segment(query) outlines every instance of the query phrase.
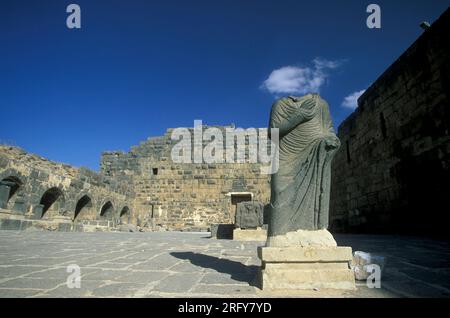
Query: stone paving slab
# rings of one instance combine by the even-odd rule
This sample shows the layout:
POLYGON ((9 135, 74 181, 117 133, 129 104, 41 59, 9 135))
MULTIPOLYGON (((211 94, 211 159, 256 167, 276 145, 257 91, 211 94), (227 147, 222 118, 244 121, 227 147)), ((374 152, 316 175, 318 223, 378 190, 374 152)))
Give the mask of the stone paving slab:
POLYGON ((450 248, 447 242, 402 237, 355 235, 336 235, 339 245, 351 246, 355 249, 385 255, 387 262, 381 289, 370 289, 360 282, 356 291, 305 291, 297 293, 287 292, 268 293, 258 288, 257 277, 260 261, 257 257, 257 247, 264 243, 209 239, 209 233, 156 232, 152 233, 82 233, 33 231, 29 232, 0 231, 0 297, 253 297, 387 297, 410 296, 449 297, 450 279, 450 248), (66 282, 69 275, 66 268, 70 264, 79 264, 81 272, 81 288, 68 288, 66 282))
MULTIPOLYGON (((48 268, 49 267, 41 266, 24 266, 4 265, 0 265, 0 281, 3 279, 7 279, 13 277, 17 277, 28 274, 33 273, 37 271, 47 270, 48 268)), ((2 260, 2 257, 0 257, 0 260, 2 260)))
POLYGON ((203 275, 200 273, 175 273, 161 280, 152 290, 157 291, 168 293, 187 293, 199 282, 203 275))
POLYGON ((6 289, 0 288, 0 298, 31 298, 29 297, 35 296, 42 292, 42 290, 22 289, 6 289))

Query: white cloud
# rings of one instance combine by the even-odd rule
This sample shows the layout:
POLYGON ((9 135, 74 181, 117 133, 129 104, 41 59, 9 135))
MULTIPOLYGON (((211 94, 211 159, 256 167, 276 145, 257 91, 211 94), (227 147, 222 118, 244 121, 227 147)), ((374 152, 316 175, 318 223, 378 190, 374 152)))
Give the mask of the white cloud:
POLYGON ((334 69, 339 67, 342 63, 342 61, 332 61, 321 58, 316 58, 313 60, 314 66, 315 64, 316 69, 320 70, 325 69, 334 69))
POLYGON ((329 76, 327 71, 337 68, 341 65, 341 61, 332 61, 320 58, 313 59, 313 66, 311 67, 284 66, 271 72, 268 78, 262 83, 261 88, 266 90, 273 94, 295 94, 318 93, 321 87, 329 76))
POLYGON ((353 93, 344 98, 343 103, 342 101, 342 106, 348 108, 352 109, 356 109, 358 105, 357 101, 360 96, 365 92, 365 90, 361 90, 353 93))

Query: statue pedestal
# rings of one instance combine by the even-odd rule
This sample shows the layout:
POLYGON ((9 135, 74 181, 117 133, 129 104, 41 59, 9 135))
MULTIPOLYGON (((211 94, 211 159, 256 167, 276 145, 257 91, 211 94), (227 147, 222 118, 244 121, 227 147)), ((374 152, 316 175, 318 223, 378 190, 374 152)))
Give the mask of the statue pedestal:
POLYGON ((261 241, 265 242, 267 239, 267 230, 265 229, 260 228, 252 229, 241 229, 237 228, 233 230, 233 240, 242 241, 261 241))
POLYGON ((320 289, 356 289, 355 284, 354 275, 349 267, 349 263, 352 258, 352 251, 350 247, 294 247, 258 247, 258 256, 262 260, 261 277, 261 286, 263 290, 308 290, 317 288, 320 289))

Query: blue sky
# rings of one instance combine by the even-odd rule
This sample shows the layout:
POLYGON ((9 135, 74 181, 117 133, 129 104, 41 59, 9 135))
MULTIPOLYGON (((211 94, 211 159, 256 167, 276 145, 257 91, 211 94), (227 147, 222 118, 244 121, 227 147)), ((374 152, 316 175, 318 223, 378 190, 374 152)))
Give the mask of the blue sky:
POLYGON ((316 89, 329 103, 336 128, 353 110, 342 105, 345 98, 368 87, 422 32, 419 25, 423 20, 432 22, 449 6, 449 1, 437 0, 360 1, 242 0, 168 0, 162 1, 128 0, 109 0, 35 1, 7 0, 0 4, 0 112, 1 116, 0 141, 10 143, 56 161, 98 169, 101 152, 107 150, 127 150, 148 137, 162 135, 167 127, 192 126, 194 119, 201 119, 206 124, 214 125, 235 123, 238 127, 266 127, 271 105, 276 97, 316 89), (81 29, 67 29, 66 24, 66 8, 72 2, 81 6, 81 29), (368 29, 366 25, 366 8, 371 2, 381 6, 381 29, 368 29))

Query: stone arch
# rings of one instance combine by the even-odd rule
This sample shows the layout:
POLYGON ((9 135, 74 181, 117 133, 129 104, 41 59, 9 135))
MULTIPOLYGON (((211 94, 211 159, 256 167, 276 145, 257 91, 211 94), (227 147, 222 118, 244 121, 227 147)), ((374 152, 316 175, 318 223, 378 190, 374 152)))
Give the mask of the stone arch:
POLYGON ((96 197, 90 192, 92 191, 85 190, 81 191, 77 191, 75 195, 72 195, 72 197, 66 204, 66 208, 72 212, 76 210, 78 202, 85 196, 88 196, 91 200, 93 206, 93 210, 97 211, 98 203, 96 197))
POLYGON ((74 214, 73 220, 84 219, 95 219, 95 211, 93 208, 94 205, 91 196, 87 194, 82 194, 77 200, 75 205, 74 214))
POLYGON ((0 173, 0 208, 9 209, 20 209, 22 213, 26 211, 25 201, 23 197, 24 190, 27 178, 19 172, 13 169, 8 169, 0 173), (21 197, 20 204, 18 198, 21 197))
POLYGON ((119 219, 122 224, 123 223, 127 224, 130 223, 131 219, 131 212, 130 208, 126 205, 125 206, 124 205, 120 211, 119 215, 119 219))
POLYGON ((15 176, 9 176, 4 178, 0 179, 0 208, 5 208, 3 209, 11 208, 11 203, 18 192, 19 188, 23 186, 23 184, 21 180, 15 176))
POLYGON ((16 179, 20 180, 21 184, 24 185, 27 181, 28 178, 20 172, 14 169, 10 169, 7 169, 0 173, 0 180, 5 178, 12 177, 16 178, 16 179))
POLYGON ((114 216, 114 205, 112 200, 105 200, 104 203, 102 203, 100 211, 100 218, 102 218, 112 220, 114 216))
POLYGON ((39 207, 42 209, 41 218, 45 216, 49 218, 56 215, 60 214, 64 212, 65 204, 65 199, 63 191, 57 187, 52 187, 44 192, 39 202, 39 207))

